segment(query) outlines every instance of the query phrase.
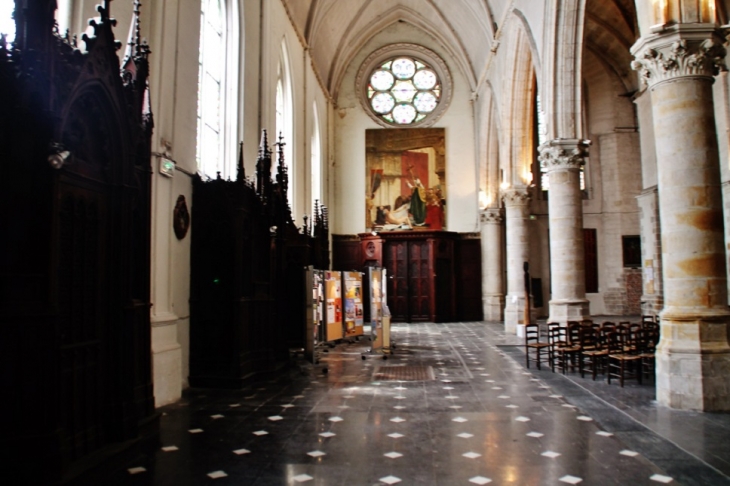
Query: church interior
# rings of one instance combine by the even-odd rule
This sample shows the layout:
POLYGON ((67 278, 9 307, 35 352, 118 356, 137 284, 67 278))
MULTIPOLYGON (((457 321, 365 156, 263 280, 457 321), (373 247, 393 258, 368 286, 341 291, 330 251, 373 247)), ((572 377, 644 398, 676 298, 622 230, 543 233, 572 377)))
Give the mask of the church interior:
POLYGON ((730 484, 730 283, 730 78, 726 64, 730 30, 729 0, 0 0, 0 303, 3 431, 0 438, 12 484, 52 485, 343 484, 730 484), (358 307, 333 308, 340 334, 312 351, 312 272, 362 272, 358 307), (360 334, 352 334, 341 314, 360 320, 360 334), (384 269, 377 293, 371 276, 384 269))

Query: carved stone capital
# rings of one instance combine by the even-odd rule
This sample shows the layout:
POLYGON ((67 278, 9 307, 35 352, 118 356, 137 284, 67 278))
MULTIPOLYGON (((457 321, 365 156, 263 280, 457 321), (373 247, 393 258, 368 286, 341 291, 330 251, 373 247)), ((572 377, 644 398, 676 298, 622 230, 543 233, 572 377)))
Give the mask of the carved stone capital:
POLYGON ((497 208, 491 208, 485 209, 480 213, 480 220, 482 224, 502 224, 504 221, 504 217, 501 209, 497 208))
POLYGON ((548 171, 563 169, 573 169, 578 170, 585 164, 585 159, 588 155, 589 140, 569 139, 555 139, 542 144, 538 149, 540 154, 538 158, 542 167, 548 171))
POLYGON ((650 88, 661 82, 684 77, 698 77, 711 78, 721 71, 727 70, 725 63, 726 49, 723 45, 724 39, 712 25, 699 24, 692 26, 685 24, 677 24, 658 34, 646 37, 639 40, 632 49, 635 59, 631 65, 632 69, 638 71, 642 80, 650 88))
POLYGON ((511 189, 503 190, 501 194, 502 198, 504 202, 505 206, 525 206, 529 204, 531 197, 527 189, 521 189, 515 188, 511 189))

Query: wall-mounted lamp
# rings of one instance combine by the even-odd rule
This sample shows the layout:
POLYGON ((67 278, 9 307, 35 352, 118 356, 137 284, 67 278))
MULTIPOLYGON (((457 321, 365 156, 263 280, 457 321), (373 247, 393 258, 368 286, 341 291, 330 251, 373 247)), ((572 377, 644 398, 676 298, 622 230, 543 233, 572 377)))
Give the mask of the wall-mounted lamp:
POLYGON ((275 226, 271 226, 269 230, 270 231, 270 235, 274 236, 275 235, 276 235, 277 230, 277 226, 273 225, 275 226))
POLYGON ((64 147, 61 143, 53 142, 50 146, 49 150, 49 154, 47 159, 52 168, 57 169, 61 169, 65 164, 67 160, 70 156, 71 152, 64 147))

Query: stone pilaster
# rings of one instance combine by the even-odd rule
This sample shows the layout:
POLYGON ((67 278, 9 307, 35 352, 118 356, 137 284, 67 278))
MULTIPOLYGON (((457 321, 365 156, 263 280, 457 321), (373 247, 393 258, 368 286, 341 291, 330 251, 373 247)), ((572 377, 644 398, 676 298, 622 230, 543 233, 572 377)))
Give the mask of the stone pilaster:
POLYGON ((643 190, 637 199, 640 215, 640 224, 643 278, 642 300, 642 315, 656 315, 663 309, 663 295, 661 229, 657 186, 643 190))
POLYGON ((518 324, 525 324, 524 319, 525 294, 523 266, 524 262, 529 262, 529 238, 527 222, 530 196, 526 188, 504 190, 502 196, 505 208, 506 230, 507 289, 506 303, 504 313, 505 331, 515 335, 518 324))
POLYGON ((657 349, 657 398, 660 403, 674 408, 713 411, 730 410, 730 347, 728 343, 728 324, 730 316, 727 305, 727 288, 721 187, 712 90, 713 77, 725 54, 721 38, 711 24, 678 24, 667 27, 659 33, 642 37, 631 50, 636 59, 631 66, 639 72, 651 91, 654 131, 656 135, 657 167, 665 306, 661 314, 661 339, 657 349))
POLYGON ((551 293, 549 321, 565 324, 569 321, 579 321, 589 316, 589 303, 586 297, 585 284, 582 195, 580 185, 580 171, 587 155, 588 141, 573 139, 555 139, 540 146, 540 161, 543 168, 547 169, 549 177, 549 191, 548 204, 550 229, 551 293))
POLYGON ((484 321, 502 321, 504 305, 504 288, 502 264, 503 255, 502 250, 502 238, 504 219, 501 208, 490 208, 482 211, 480 215, 481 227, 482 273, 482 296, 484 321))

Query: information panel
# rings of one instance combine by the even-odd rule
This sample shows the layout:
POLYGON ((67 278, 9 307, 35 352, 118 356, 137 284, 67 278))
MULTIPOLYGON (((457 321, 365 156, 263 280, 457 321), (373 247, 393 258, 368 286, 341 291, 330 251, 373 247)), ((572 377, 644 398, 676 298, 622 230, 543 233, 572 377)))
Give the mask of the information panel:
POLYGON ((335 341, 343 338, 342 292, 342 276, 340 271, 324 271, 324 279, 326 314, 326 341, 335 341))
POLYGON ((369 296, 371 323, 371 332, 372 350, 377 350, 382 349, 383 345, 382 327, 383 309, 383 297, 384 269, 375 267, 368 267, 368 273, 370 294, 369 296))
POLYGON ((363 297, 362 274, 359 272, 343 272, 345 321, 345 335, 348 337, 363 336, 363 297))

